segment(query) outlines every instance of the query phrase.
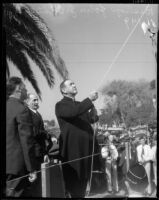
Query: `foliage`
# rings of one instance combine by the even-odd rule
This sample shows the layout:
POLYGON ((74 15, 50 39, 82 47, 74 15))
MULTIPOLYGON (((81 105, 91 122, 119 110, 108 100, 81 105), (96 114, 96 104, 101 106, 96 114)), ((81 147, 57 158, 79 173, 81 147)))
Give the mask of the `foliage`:
POLYGON ((10 75, 9 65, 8 61, 11 61, 17 68, 25 79, 28 79, 39 96, 41 98, 41 93, 34 75, 29 62, 29 58, 38 66, 41 71, 46 79, 49 86, 53 88, 54 82, 54 75, 52 69, 53 65, 57 71, 63 78, 67 78, 68 74, 66 67, 64 62, 60 56, 58 48, 55 40, 50 30, 47 26, 43 19, 29 6, 25 4, 11 3, 3 3, 3 38, 6 44, 6 71, 8 78, 10 75))
POLYGON ((47 123, 47 126, 51 126, 54 127, 55 125, 55 120, 53 118, 52 120, 48 121, 50 120, 44 120, 44 123, 47 123))
POLYGON ((150 83, 150 89, 155 89, 155 83, 156 85, 155 80, 152 80, 150 83))
POLYGON ((53 137, 59 138, 60 132, 60 128, 56 126, 55 120, 53 119, 51 120, 44 120, 45 128, 46 131, 53 137))
POLYGON ((137 82, 131 82, 119 80, 115 81, 117 80, 113 81, 108 85, 103 88, 102 93, 105 97, 107 99, 109 95, 109 98, 113 98, 113 96, 116 96, 116 101, 113 102, 115 103, 110 104, 110 102, 105 101, 105 107, 102 111, 102 113, 100 116, 100 122, 101 124, 106 123, 111 126, 115 120, 116 124, 120 124, 121 122, 125 122, 126 127, 135 126, 139 124, 147 124, 155 120, 156 118, 155 110, 153 105, 152 98, 152 94, 150 90, 149 83, 143 80, 141 80, 137 82))

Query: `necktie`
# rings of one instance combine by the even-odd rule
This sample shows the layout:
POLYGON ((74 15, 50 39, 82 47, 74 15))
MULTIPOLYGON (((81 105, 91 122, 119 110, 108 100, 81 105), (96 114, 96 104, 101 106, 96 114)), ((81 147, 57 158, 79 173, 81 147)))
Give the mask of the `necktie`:
POLYGON ((40 116, 40 115, 36 110, 36 113, 35 113, 39 118, 40 116))
POLYGON ((143 159, 144 153, 144 146, 142 146, 142 151, 141 156, 143 159))

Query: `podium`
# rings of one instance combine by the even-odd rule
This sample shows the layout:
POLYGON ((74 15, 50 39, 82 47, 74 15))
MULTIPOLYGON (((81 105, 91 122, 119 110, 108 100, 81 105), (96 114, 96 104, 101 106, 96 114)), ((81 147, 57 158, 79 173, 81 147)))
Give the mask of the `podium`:
POLYGON ((57 160, 52 160, 48 163, 43 163, 41 164, 41 168, 42 186, 42 197, 62 198, 65 198, 65 190, 63 176, 61 164, 61 162, 57 160))

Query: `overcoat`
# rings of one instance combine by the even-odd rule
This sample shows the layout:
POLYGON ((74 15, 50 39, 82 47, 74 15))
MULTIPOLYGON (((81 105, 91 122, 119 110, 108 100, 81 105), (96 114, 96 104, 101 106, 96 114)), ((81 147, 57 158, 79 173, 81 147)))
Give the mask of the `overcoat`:
POLYGON ((40 113, 38 112, 36 112, 36 113, 29 109, 29 110, 31 114, 33 126, 34 132, 34 139, 36 140, 35 149, 35 154, 37 158, 42 159, 43 159, 44 155, 47 154, 47 146, 46 141, 50 139, 49 135, 47 133, 44 128, 44 125, 42 117, 40 113))
MULTIPOLYGON (((31 116, 33 125, 34 135, 33 135, 36 142, 34 146, 35 150, 35 155, 37 159, 37 170, 40 170, 41 168, 41 163, 45 162, 44 161, 44 155, 48 154, 47 153, 47 143, 49 136, 46 131, 45 132, 43 120, 41 115, 38 111, 34 112, 30 109, 29 109, 31 116)), ((32 185, 28 191, 31 197, 38 197, 42 196, 42 188, 41 173, 39 173, 38 172, 36 181, 32 183, 32 185)), ((50 139, 51 141, 51 138, 50 139)))
POLYGON ((17 99, 12 97, 11 97, 7 100, 6 111, 6 174, 23 175, 29 172, 36 170, 37 163, 36 161, 34 143, 35 145, 35 141, 33 137, 33 128, 30 114, 28 108, 24 104, 24 103, 17 99))
MULTIPOLYGON (((61 101, 57 102, 56 106, 55 107, 55 111, 60 128, 61 132, 60 137, 60 154, 63 162, 66 162, 71 161, 77 159, 77 160, 73 162, 69 162, 69 166, 71 166, 77 173, 79 179, 88 179, 90 175, 91 167, 91 158, 93 143, 93 130, 91 124, 97 121, 98 121, 98 116, 93 116, 93 114, 92 110, 91 110, 94 106, 90 99, 88 98, 87 98, 81 102, 75 101, 68 97, 64 97, 61 101), (81 159, 79 158, 84 158, 82 157, 86 157, 85 159, 81 159)), ((95 146, 97 145, 97 141, 95 139, 95 146)))

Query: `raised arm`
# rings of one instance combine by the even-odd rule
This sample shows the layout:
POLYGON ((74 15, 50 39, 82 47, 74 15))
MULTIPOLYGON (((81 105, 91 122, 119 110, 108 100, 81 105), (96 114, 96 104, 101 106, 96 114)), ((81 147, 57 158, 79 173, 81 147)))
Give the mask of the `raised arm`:
POLYGON ((89 112, 88 113, 88 118, 90 122, 90 123, 94 123, 98 121, 99 119, 98 114, 97 116, 97 111, 94 106, 93 106, 89 112))
POLYGON ((65 102, 59 102, 56 104, 55 111, 57 117, 70 118, 76 117, 84 113, 85 112, 87 112, 91 107, 92 109, 93 104, 91 100, 88 98, 85 99, 81 102, 78 104, 74 104, 73 102, 69 103, 65 102))

